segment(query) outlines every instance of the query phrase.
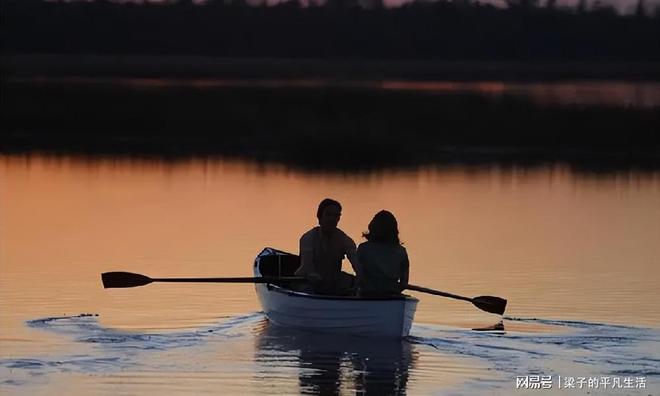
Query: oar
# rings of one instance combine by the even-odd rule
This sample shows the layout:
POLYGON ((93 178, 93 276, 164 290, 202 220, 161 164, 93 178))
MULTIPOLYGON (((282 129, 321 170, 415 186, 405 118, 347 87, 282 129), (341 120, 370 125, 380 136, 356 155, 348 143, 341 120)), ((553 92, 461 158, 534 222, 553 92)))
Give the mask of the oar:
POLYGON ((306 279, 302 277, 244 277, 222 278, 151 278, 145 275, 127 272, 106 272, 101 275, 104 288, 125 288, 141 286, 149 284, 153 282, 187 282, 210 283, 270 283, 286 281, 305 281, 306 279))
POLYGON ((508 300, 498 297, 490 296, 480 296, 472 298, 466 297, 445 292, 424 287, 409 284, 406 288, 410 290, 456 299, 468 301, 478 308, 487 312, 503 315, 508 300))

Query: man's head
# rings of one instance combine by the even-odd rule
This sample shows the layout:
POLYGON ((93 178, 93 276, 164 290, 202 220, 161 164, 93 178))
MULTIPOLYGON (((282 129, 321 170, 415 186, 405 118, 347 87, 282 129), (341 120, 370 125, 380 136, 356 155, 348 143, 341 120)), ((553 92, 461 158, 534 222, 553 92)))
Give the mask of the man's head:
POLYGON ((338 201, 328 198, 326 198, 320 202, 317 212, 317 216, 319 224, 324 231, 332 231, 336 228, 341 216, 341 212, 342 208, 340 203, 338 201))

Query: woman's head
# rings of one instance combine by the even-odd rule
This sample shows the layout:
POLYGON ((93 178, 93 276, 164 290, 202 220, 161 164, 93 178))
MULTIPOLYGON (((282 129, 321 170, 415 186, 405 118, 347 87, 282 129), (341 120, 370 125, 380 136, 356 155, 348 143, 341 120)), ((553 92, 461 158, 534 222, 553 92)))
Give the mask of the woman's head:
POLYGON ((384 210, 377 213, 368 225, 368 232, 362 234, 366 239, 373 242, 379 242, 398 245, 400 242, 398 235, 399 233, 397 220, 391 212, 384 210))

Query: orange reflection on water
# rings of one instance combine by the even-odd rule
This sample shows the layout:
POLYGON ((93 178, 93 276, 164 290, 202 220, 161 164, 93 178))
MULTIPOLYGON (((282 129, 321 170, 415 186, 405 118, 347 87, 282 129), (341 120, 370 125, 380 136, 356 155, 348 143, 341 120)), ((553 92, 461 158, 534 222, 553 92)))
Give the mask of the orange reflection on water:
MULTIPOLYGON (((0 338, 6 346, 3 354, 21 354, 34 336, 23 322, 36 318, 86 312, 97 313, 106 326, 132 329, 196 327, 222 317, 260 310, 251 285, 155 285, 125 290, 102 290, 99 274, 106 271, 125 270, 156 276, 250 276, 252 260, 262 247, 269 246, 295 252, 300 234, 315 225, 316 204, 327 195, 340 200, 345 205, 340 226, 358 242, 373 214, 386 207, 399 219, 401 235, 411 257, 411 283, 469 296, 488 294, 509 298, 509 316, 571 319, 658 327, 660 286, 660 175, 631 173, 597 177, 577 175, 564 168, 431 168, 352 175, 307 173, 276 166, 203 159, 175 163, 121 159, 85 160, 72 158, 4 156, 0 158, 0 338)), ((421 294, 416 322, 473 328, 492 324, 499 319, 474 309, 470 304, 421 294)), ((507 322, 508 330, 534 331, 533 326, 507 322)))

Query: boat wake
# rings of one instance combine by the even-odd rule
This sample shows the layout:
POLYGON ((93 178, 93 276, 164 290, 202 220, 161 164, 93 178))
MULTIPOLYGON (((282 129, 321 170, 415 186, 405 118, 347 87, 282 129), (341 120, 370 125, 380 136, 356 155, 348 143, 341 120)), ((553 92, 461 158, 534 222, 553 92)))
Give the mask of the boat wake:
POLYGON ((486 387, 491 391, 512 391, 516 376, 538 375, 551 376, 556 379, 560 377, 644 377, 647 383, 646 389, 657 389, 660 384, 660 330, 656 329, 588 322, 506 317, 503 324, 505 329, 507 321, 530 322, 563 327, 565 331, 550 333, 531 333, 500 331, 475 331, 423 325, 415 325, 410 340, 421 347, 431 347, 441 352, 475 358, 492 370, 500 374, 500 379, 478 380, 478 387, 486 387))
POLYGON ((97 344, 104 348, 115 349, 152 350, 163 350, 181 347, 195 346, 202 342, 211 335, 237 336, 241 334, 240 329, 251 323, 256 319, 263 317, 258 313, 231 317, 214 325, 190 331, 176 332, 163 332, 143 333, 132 331, 125 331, 103 327, 97 320, 98 315, 90 314, 83 314, 74 316, 54 317, 33 320, 26 322, 29 327, 55 332, 73 337, 76 342, 97 344))
POLYGON ((66 355, 42 357, 6 359, 0 360, 0 368, 12 370, 21 369, 30 371, 34 376, 56 372, 80 372, 84 373, 105 372, 130 368, 140 369, 148 366, 152 368, 153 363, 144 358, 149 352, 170 351, 181 348, 191 348, 198 347, 208 342, 248 335, 252 326, 263 317, 259 312, 245 315, 226 318, 214 325, 189 331, 169 332, 154 332, 146 333, 113 329, 102 326, 98 321, 98 315, 94 314, 42 318, 28 321, 27 326, 32 328, 51 332, 65 336, 68 340, 62 349, 66 350, 66 355))
MULTIPOLYGON (((559 377, 618 377, 645 378, 645 395, 660 389, 660 329, 571 321, 506 317, 502 326, 472 330, 426 324, 413 325, 411 336, 405 340, 387 343, 351 337, 347 338, 293 332, 288 329, 270 325, 260 312, 245 315, 223 318, 213 325, 182 331, 169 332, 120 330, 104 327, 93 314, 35 319, 27 322, 29 328, 51 333, 58 342, 51 351, 23 357, 0 359, 0 394, 50 392, 53 383, 60 381, 67 390, 73 374, 79 381, 96 377, 95 384, 111 392, 119 382, 130 393, 137 394, 156 389, 164 383, 176 387, 190 377, 205 379, 198 382, 200 393, 209 382, 222 387, 230 393, 268 392, 273 383, 290 394, 306 390, 333 389, 374 390, 373 394, 393 393, 392 389, 406 389, 411 394, 469 394, 510 395, 515 388, 517 377, 533 375, 559 377), (553 326, 554 333, 537 333, 506 330, 514 322, 553 326)), ((599 390, 597 394, 623 395, 622 389, 599 390)))

